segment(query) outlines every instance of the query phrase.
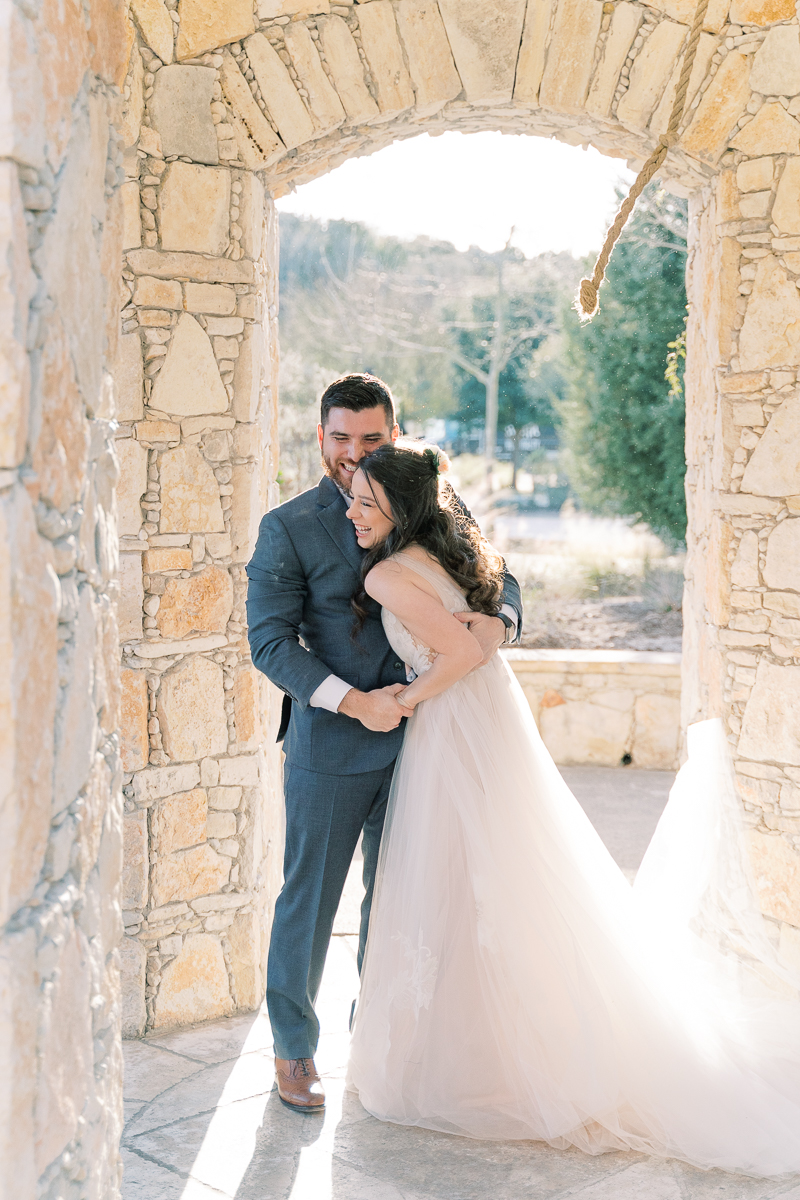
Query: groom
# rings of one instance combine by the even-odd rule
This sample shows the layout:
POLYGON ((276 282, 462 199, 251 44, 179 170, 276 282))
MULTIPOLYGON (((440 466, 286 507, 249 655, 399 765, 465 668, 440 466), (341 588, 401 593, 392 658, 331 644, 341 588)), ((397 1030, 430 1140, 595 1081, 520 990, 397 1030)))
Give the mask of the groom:
MULTIPOLYGON (((267 1003, 274 1036, 278 1093, 284 1102, 303 1112, 323 1111, 324 1095, 313 1061, 320 1028, 314 1008, 338 904, 359 837, 363 831, 365 897, 362 905, 358 966, 363 958, 382 828, 393 770, 403 737, 403 714, 394 696, 407 682, 405 668, 384 636, 379 607, 371 601, 367 621, 354 641, 350 599, 358 583, 362 553, 347 515, 352 478, 362 457, 399 436, 392 394, 386 384, 369 374, 348 374, 332 383, 322 396, 318 436, 326 473, 318 485, 264 515, 249 571, 247 613, 253 664, 285 693, 278 741, 284 739, 286 832, 283 887, 276 903, 268 962, 267 1003)), ((501 643, 517 640, 522 605, 517 581, 506 572, 501 615, 459 614, 480 642, 487 662, 501 643)))

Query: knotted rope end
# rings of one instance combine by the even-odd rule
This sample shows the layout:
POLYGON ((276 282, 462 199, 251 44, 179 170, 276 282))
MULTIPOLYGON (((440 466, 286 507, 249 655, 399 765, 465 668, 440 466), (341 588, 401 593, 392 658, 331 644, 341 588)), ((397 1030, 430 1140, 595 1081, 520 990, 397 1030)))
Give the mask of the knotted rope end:
POLYGON ((580 281, 579 290, 573 306, 577 312, 582 322, 588 321, 594 316, 598 309, 598 288, 590 278, 584 278, 580 281))

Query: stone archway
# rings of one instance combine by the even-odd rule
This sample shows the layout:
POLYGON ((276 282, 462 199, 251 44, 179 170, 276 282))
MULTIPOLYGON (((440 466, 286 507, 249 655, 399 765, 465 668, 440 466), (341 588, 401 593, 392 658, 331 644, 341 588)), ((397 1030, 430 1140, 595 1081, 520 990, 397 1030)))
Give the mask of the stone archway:
MULTIPOLYGON (((335 4, 320 0, 131 0, 87 0, 88 23, 77 0, 10 12, 3 161, 3 235, 15 248, 0 265, 8 369, 0 466, 2 625, 11 665, 0 682, 9 889, 4 911, 4 1127, 16 1195, 41 1193, 84 1168, 97 1194, 114 1195, 119 1092, 118 1033, 190 1022, 257 1005, 263 988, 264 930, 278 881, 279 765, 270 740, 275 701, 249 662, 244 624, 245 569, 261 513, 272 499, 276 464, 277 246, 272 198, 360 153, 424 132, 494 130, 550 136, 641 162, 665 127, 692 0, 483 0, 373 0, 335 4), (117 886, 120 826, 126 854, 121 903, 117 886), (117 676, 115 608, 119 619, 123 672, 117 676), (122 1010, 117 1003, 119 965, 125 982, 122 1010), (126 933, 117 956, 120 906, 126 933)), ((793 722, 800 676, 798 399, 800 236, 800 32, 790 0, 711 0, 680 142, 665 165, 670 185, 691 195, 687 441, 689 514, 684 719, 724 715, 735 752, 764 906, 789 954, 800 952, 800 728, 793 722)))

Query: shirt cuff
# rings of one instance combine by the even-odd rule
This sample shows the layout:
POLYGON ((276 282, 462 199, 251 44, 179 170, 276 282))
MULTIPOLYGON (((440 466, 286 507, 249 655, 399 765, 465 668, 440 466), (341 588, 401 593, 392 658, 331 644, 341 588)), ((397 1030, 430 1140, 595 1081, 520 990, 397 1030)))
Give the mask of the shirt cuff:
POLYGON ((339 707, 347 693, 352 690, 352 686, 333 674, 331 674, 321 683, 311 696, 309 702, 309 706, 323 708, 334 713, 338 712, 339 707))
POLYGON ((513 624, 514 637, 510 641, 515 640, 518 633, 519 618, 515 609, 510 604, 503 604, 500 609, 500 612, 509 618, 513 624))

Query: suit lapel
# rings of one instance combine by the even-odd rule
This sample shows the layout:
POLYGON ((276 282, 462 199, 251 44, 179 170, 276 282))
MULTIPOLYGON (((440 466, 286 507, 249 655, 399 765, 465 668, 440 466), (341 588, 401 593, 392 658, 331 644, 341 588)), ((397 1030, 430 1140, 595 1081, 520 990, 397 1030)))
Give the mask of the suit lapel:
POLYGON ((357 573, 361 570, 362 553, 358 546, 352 522, 346 517, 346 509, 341 494, 333 481, 326 476, 318 484, 318 518, 341 552, 357 573))

